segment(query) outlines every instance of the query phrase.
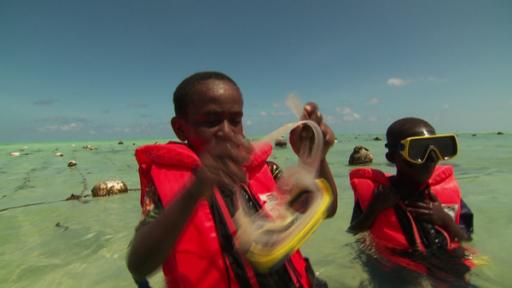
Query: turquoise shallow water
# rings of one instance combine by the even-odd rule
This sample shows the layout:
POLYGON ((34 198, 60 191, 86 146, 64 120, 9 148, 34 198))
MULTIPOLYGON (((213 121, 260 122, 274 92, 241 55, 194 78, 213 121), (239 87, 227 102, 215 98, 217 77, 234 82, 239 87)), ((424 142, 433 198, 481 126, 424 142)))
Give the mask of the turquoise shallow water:
MULTIPOLYGON (((85 201, 61 201, 71 194, 89 194, 94 183, 109 179, 120 179, 125 181, 130 189, 139 187, 137 169, 133 154, 134 146, 131 141, 119 146, 116 141, 105 142, 69 143, 28 143, 0 145, 0 179, 3 185, 0 194, 0 287, 129 287, 134 285, 124 263, 127 247, 140 216, 138 192, 134 191, 122 195, 105 198, 89 198, 85 201), (81 148, 86 144, 92 144, 99 149, 90 152, 81 148), (67 168, 67 162, 72 159, 78 161, 78 167, 67 168), (10 157, 9 152, 20 151, 20 157, 10 157), (55 157, 56 150, 63 153, 65 157, 55 157)), ((512 181, 512 135, 480 134, 473 138, 470 134, 461 134, 459 138, 461 152, 458 157, 448 162, 454 166, 465 200, 475 213, 475 235, 471 246, 490 259, 489 264, 477 268, 471 272, 471 282, 480 287, 509 287, 512 282, 512 274, 508 270, 512 262, 508 253, 509 242, 512 238, 512 198, 509 186, 512 181)), ((339 198, 339 209, 335 218, 324 222, 303 247, 303 253, 310 257, 316 271, 333 287, 364 287, 368 277, 362 265, 356 260, 357 250, 354 244, 355 238, 345 232, 351 215, 353 200, 347 177, 350 167, 346 165, 350 152, 355 145, 363 145, 371 150, 375 157, 372 167, 391 173, 395 170, 385 162, 383 142, 371 140, 377 135, 338 135, 339 142, 332 148, 328 156, 338 186, 339 198)), ((273 159, 284 167, 296 161, 290 149, 274 149, 273 159)), ((163 287, 162 273, 157 273, 150 278, 154 287, 163 287)), ((151 141, 136 141, 136 145, 155 142, 151 141)))

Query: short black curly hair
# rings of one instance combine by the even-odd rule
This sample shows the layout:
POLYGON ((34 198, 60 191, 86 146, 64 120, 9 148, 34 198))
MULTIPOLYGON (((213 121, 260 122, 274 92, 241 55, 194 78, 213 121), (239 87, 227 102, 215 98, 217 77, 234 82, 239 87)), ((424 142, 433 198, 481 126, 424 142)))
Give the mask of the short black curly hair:
POLYGON ((397 120, 392 123, 388 128, 386 132, 386 137, 387 141, 386 146, 389 150, 395 150, 400 146, 400 142, 405 139, 409 137, 422 135, 421 131, 424 130, 430 134, 435 135, 436 132, 433 126, 428 122, 420 118, 414 117, 406 117, 397 120))
POLYGON ((190 93, 195 86, 201 82, 213 79, 227 81, 239 88, 235 81, 231 78, 225 74, 217 71, 204 71, 195 73, 189 76, 180 83, 176 88, 173 94, 173 101, 175 113, 175 116, 180 117, 185 117, 189 103, 190 93))

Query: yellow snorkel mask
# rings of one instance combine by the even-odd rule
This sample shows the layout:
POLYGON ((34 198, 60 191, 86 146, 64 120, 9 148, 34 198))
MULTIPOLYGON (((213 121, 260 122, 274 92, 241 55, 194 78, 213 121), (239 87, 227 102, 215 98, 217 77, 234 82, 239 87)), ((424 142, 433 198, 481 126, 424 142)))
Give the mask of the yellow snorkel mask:
POLYGON ((418 136, 410 137, 403 140, 396 146, 386 144, 386 147, 392 150, 398 150, 405 159, 413 163, 418 164, 424 163, 431 151, 435 153, 440 160, 447 160, 456 156, 458 151, 458 144, 456 136, 453 134, 438 134, 440 135, 418 136))
POLYGON ((264 138, 263 142, 271 142, 298 125, 308 125, 312 129, 315 141, 308 147, 301 147, 299 154, 299 162, 295 165, 285 169, 277 184, 277 191, 272 193, 277 200, 272 204, 267 203, 258 213, 251 212, 246 203, 239 196, 238 200, 239 208, 234 218, 237 227, 236 248, 242 253, 257 271, 264 272, 270 270, 283 262, 305 242, 318 227, 326 215, 333 198, 331 188, 325 179, 316 179, 316 172, 321 160, 323 145, 323 136, 321 130, 315 122, 307 120, 285 125, 264 138), (293 202, 304 190, 309 193, 309 205, 306 211, 298 212, 291 207, 293 202))

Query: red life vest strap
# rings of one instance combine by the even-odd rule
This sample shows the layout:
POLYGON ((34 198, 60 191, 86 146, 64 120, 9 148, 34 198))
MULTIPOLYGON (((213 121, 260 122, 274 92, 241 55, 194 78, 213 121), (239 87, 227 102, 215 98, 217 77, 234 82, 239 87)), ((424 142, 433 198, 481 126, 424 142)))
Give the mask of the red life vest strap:
MULTIPOLYGON (((228 209, 223 199, 217 189, 214 193, 217 202, 222 213, 230 234, 234 240, 237 232, 236 227, 231 217, 228 209)), ((244 268, 252 287, 259 287, 256 277, 252 268, 248 262, 243 258, 245 257, 240 257, 243 264, 244 268)))

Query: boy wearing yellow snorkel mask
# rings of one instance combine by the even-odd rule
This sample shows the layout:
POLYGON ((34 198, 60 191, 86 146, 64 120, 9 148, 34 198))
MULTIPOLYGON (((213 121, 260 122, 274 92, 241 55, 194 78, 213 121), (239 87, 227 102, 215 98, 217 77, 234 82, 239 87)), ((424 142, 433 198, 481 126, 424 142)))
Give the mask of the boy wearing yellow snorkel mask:
POLYGON ((454 134, 437 135, 433 127, 422 119, 410 117, 397 120, 388 127, 386 134, 388 151, 386 155, 387 160, 396 165, 396 175, 386 175, 378 170, 366 168, 352 170, 350 174, 351 185, 354 192, 355 204, 350 227, 348 231, 355 234, 369 230, 368 238, 383 263, 389 268, 404 267, 428 276, 433 280, 453 284, 465 283, 465 274, 474 266, 467 252, 460 243, 471 239, 472 228, 472 213, 462 199, 460 190, 454 176, 452 167, 437 165, 439 161, 447 160, 456 156, 458 147, 456 138, 454 134))
MULTIPOLYGON (((146 287, 145 277, 162 265, 168 287, 325 287, 325 283, 317 278, 305 258, 297 251, 286 258, 280 266, 270 272, 258 273, 241 253, 235 249, 236 227, 232 219, 237 209, 235 198, 239 197, 255 210, 266 204, 263 200, 265 193, 275 191, 276 182, 267 164, 271 151, 271 145, 255 148, 245 139, 243 127, 243 99, 238 85, 228 76, 219 72, 201 72, 189 76, 179 84, 174 93, 175 116, 171 121, 172 129, 181 142, 170 142, 166 144, 145 145, 136 150, 141 186, 141 204, 145 218, 139 226, 128 253, 127 266, 140 287, 146 287)), ((336 191, 330 170, 325 159, 325 154, 334 141, 332 130, 325 124, 316 104, 308 103, 304 108, 302 117, 316 122, 322 129, 325 148, 318 174, 328 180, 336 197, 336 191)), ((333 200, 327 216, 332 218, 337 208, 337 201, 333 200)))

